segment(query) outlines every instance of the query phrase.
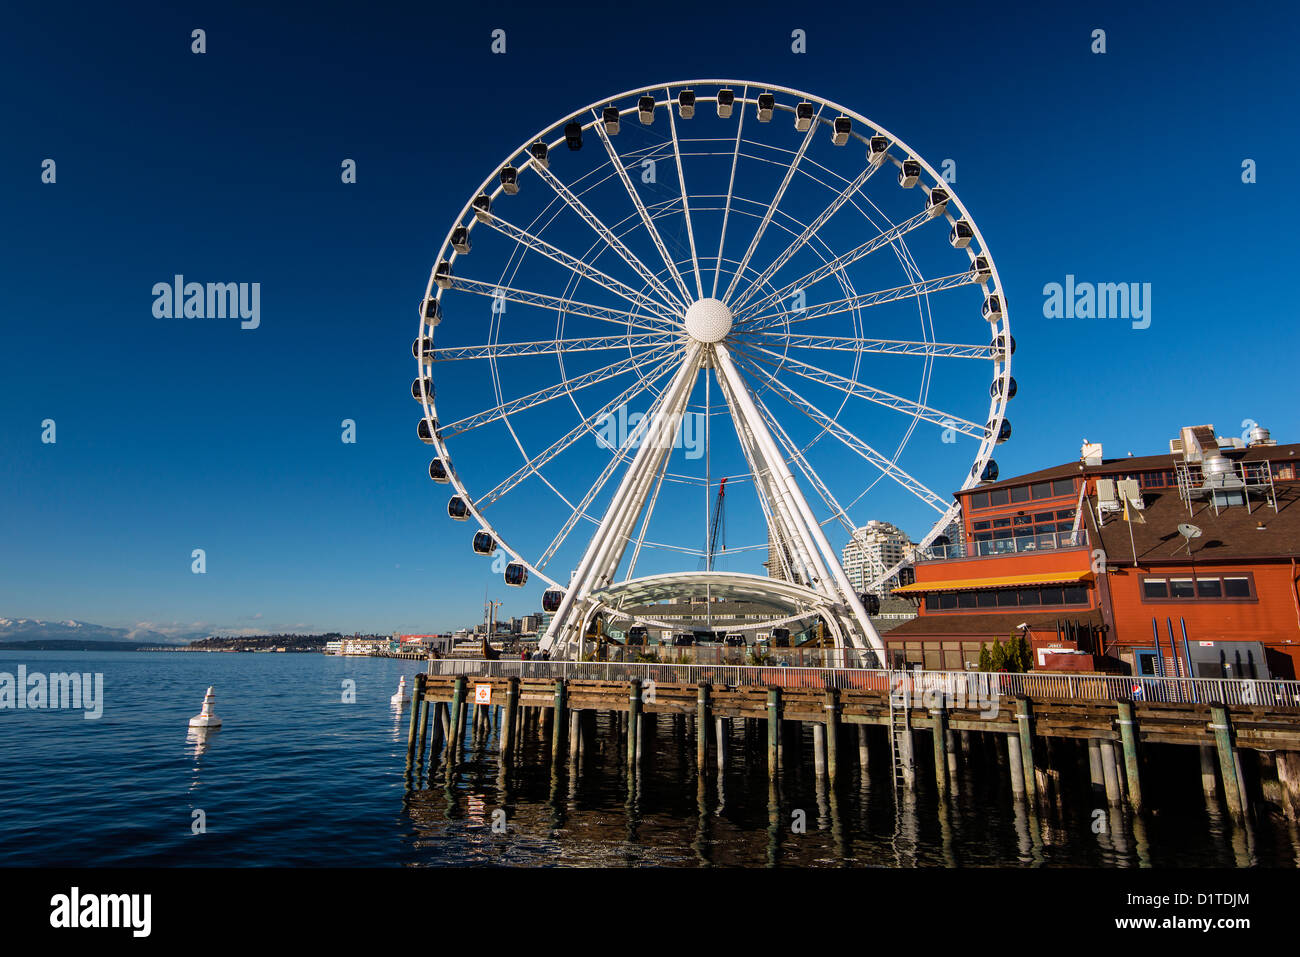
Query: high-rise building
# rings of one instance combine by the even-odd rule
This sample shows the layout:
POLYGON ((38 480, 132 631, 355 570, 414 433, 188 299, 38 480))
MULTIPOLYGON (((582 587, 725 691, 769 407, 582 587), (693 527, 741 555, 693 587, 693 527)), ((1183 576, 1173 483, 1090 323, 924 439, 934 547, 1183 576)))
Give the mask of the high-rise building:
POLYGON ((885 581, 877 581, 888 571, 911 556, 911 543, 907 534, 889 522, 871 520, 866 525, 855 530, 851 539, 842 552, 842 564, 851 585, 859 593, 869 593, 884 596, 890 595, 890 589, 899 585, 897 572, 885 581))
POLYGON ((780 580, 792 580, 792 576, 789 571, 792 563, 788 544, 784 542, 770 521, 767 525, 768 531, 768 556, 764 564, 768 577, 780 580))

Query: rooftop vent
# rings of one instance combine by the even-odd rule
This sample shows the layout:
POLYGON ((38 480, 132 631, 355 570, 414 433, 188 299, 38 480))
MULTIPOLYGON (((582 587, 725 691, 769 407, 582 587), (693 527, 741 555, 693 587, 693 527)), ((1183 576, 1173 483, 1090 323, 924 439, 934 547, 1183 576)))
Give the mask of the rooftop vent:
POLYGON ((1081 461, 1086 465, 1102 465, 1103 447, 1101 443, 1090 443, 1085 437, 1081 447, 1081 461))
POLYGON ((1250 430, 1248 434, 1248 447, 1267 446, 1275 446, 1276 442, 1272 440, 1268 429, 1256 424, 1250 430))

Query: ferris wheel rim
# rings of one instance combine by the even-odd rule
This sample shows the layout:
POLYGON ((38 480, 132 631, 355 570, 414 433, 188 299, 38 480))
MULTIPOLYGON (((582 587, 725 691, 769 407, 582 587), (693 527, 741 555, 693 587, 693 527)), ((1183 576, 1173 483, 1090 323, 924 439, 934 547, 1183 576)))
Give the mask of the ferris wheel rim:
MULTIPOLYGON (((500 165, 507 165, 527 151, 530 144, 598 109, 604 104, 644 94, 665 93, 665 100, 656 100, 656 106, 668 106, 671 121, 672 90, 698 86, 737 87, 741 90, 734 99, 738 106, 755 104, 751 91, 787 94, 837 110, 862 124, 875 135, 888 136, 891 147, 905 151, 907 159, 917 161, 937 184, 945 179, 924 158, 888 129, 836 101, 782 85, 735 79, 697 79, 659 83, 636 87, 595 101, 571 113, 522 142, 500 165)), ((988 277, 978 284, 986 295, 995 294, 1002 298, 1002 318, 993 326, 994 342, 1001 340, 1004 344, 1000 353, 993 356, 994 382, 1010 378, 1011 360, 1009 311, 996 263, 977 224, 953 189, 948 189, 950 208, 944 211, 944 217, 953 222, 951 209, 955 208, 973 232, 972 243, 987 260, 988 277)), ((521 553, 514 550, 496 528, 475 506, 474 498, 459 477, 450 448, 437 427, 437 403, 427 393, 422 400, 425 416, 434 425, 432 445, 442 459, 451 484, 463 498, 480 528, 490 532, 497 544, 515 560, 553 588, 564 588, 521 553)), ((1009 398, 1004 388, 990 396, 988 424, 975 456, 975 464, 961 485, 962 490, 978 483, 980 473, 991 459, 997 440, 997 430, 1004 419, 1009 398)), ((472 218, 474 197, 486 193, 496 200, 504 187, 492 184, 495 174, 489 174, 455 219, 439 250, 435 263, 445 262, 454 264, 459 254, 451 245, 452 230, 472 218)), ((955 502, 929 531, 919 546, 927 545, 943 528, 955 509, 955 502)), ((435 276, 431 271, 424 298, 442 300, 443 289, 435 290, 435 276)), ((672 364, 670 351, 652 362, 656 372, 661 373, 672 364)), ((421 337, 433 338, 433 326, 421 312, 419 331, 421 337)), ((417 367, 421 376, 432 372, 432 364, 417 355, 417 367)), ((599 128, 599 115, 583 123, 583 129, 599 128)), ((698 97, 704 103, 716 101, 716 94, 698 97)), ((851 135, 864 142, 865 138, 856 128, 851 135)), ((518 167, 521 171, 533 161, 530 156, 518 167)), ((733 273, 733 286, 744 270, 733 273)), ((557 136, 550 145, 558 145, 563 139, 557 136)), ((721 272, 722 260, 719 256, 717 271, 721 272)), ((899 161, 891 154, 889 158, 898 166, 899 161)), ((967 250, 972 262, 976 253, 967 250)), ((779 109, 790 109, 785 104, 778 104, 779 109)), ((814 123, 827 123, 831 121, 816 119, 814 123)), ((873 484, 884 478, 883 474, 876 477, 873 484)), ((671 321, 671 315, 658 317, 671 321)), ((634 112, 630 107, 621 113, 634 112)), ((912 418, 913 428, 918 420, 912 418)))

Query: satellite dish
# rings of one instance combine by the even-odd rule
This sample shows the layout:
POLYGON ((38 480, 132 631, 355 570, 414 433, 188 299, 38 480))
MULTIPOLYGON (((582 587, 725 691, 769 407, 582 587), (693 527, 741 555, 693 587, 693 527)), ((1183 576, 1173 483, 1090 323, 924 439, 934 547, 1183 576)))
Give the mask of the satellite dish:
POLYGON ((1187 523, 1180 523, 1177 528, 1180 535, 1185 538, 1189 557, 1192 553, 1191 545, 1192 539, 1202 536, 1202 530, 1197 526, 1187 523))

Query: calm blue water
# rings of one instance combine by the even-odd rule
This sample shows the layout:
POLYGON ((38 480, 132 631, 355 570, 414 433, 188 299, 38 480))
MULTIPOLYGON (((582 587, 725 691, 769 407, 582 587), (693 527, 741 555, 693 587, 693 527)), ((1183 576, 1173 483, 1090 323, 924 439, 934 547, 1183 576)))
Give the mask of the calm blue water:
POLYGON ((924 776, 915 798, 895 807, 887 760, 877 762, 864 787, 854 767, 837 794, 827 792, 807 770, 789 775, 772 807, 761 752, 733 763, 721 782, 712 768, 702 783, 693 769, 694 747, 663 720, 651 737, 639 791, 629 797, 620 750, 603 722, 578 774, 553 774, 542 758, 543 742, 531 738, 519 768, 502 777, 493 734, 466 742, 465 763, 448 779, 440 768, 431 785, 406 798, 404 771, 408 711, 395 712, 388 701, 402 674, 410 679, 422 666, 412 661, 278 654, 0 652, 0 671, 87 671, 104 673, 104 717, 88 722, 79 711, 0 710, 0 865, 96 866, 225 865, 320 866, 634 864, 969 866, 994 864, 1295 866, 1300 834, 1275 820, 1237 831, 1204 810, 1195 760, 1172 764, 1149 786, 1161 810, 1143 825, 1112 813, 1106 834, 1094 834, 1085 779, 1079 802, 1036 821, 1013 811, 1003 772, 992 758, 975 756, 961 771, 961 795, 944 814, 924 776), (187 725, 211 683, 224 727, 202 743, 187 739, 187 725), (343 703, 344 679, 356 681, 356 703, 343 703), (206 833, 191 833, 196 808, 206 814, 206 833), (493 811, 505 810, 506 833, 493 833, 493 811), (805 834, 791 829, 799 811, 807 822, 805 834))

